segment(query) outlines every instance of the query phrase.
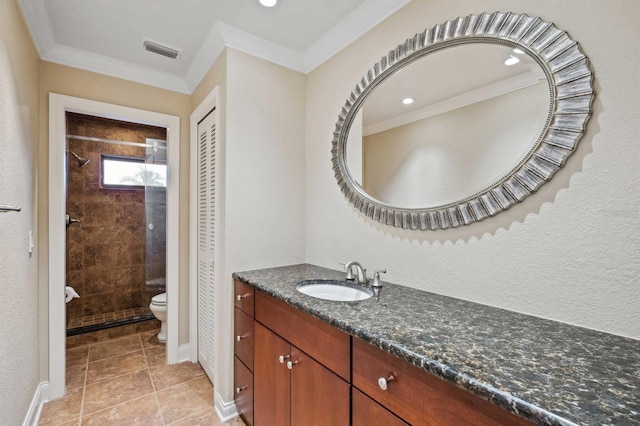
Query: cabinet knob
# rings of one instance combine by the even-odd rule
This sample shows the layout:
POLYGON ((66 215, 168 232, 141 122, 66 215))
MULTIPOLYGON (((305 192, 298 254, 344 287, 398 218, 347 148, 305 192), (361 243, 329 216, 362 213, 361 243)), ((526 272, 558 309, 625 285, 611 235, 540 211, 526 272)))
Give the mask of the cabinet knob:
POLYGON ((298 364, 299 361, 288 361, 287 364, 287 368, 291 370, 292 370, 294 365, 298 364))
POLYGON ((237 295, 236 297, 237 301, 241 301, 245 298, 249 296, 249 294, 245 294, 241 295, 237 295))
POLYGON ((388 386, 388 383, 392 382, 396 379, 395 378, 393 375, 389 375, 387 378, 383 377, 378 378, 378 386, 383 390, 387 390, 388 386))
POLYGON ((285 360, 290 358, 290 355, 280 355, 278 358, 278 359, 281 364, 284 364, 285 360))
POLYGON ((241 387, 236 387, 236 394, 239 394, 246 389, 247 389, 247 386, 243 386, 241 387))
POLYGON ((247 337, 245 336, 247 335, 238 335, 237 337, 236 335, 236 340, 239 342, 247 337))

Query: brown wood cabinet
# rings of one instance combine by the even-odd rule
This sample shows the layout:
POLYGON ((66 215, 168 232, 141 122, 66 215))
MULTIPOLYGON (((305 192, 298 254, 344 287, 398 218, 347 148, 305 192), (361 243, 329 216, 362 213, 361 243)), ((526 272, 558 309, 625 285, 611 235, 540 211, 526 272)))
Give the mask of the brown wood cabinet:
MULTIPOLYGON (((259 322, 261 320, 278 328, 281 323, 296 319, 293 311, 300 312, 289 307, 293 312, 269 311, 269 315, 265 316, 263 301, 271 302, 275 300, 258 292, 256 292, 256 321, 254 327, 255 332, 254 379, 255 398, 254 403, 254 417, 256 426, 265 425, 349 425, 350 413, 350 387, 349 383, 299 348, 259 322)), ((320 345, 325 337, 322 330, 306 329, 308 334, 300 340, 308 347, 320 345)), ((321 356, 331 364, 340 364, 333 359, 332 353, 321 356)), ((343 333, 333 327, 331 332, 343 333)), ((301 336, 293 336, 293 340, 299 340, 301 336)), ((346 347, 348 352, 348 334, 346 347)))
POLYGON ((234 378, 237 408, 247 424, 258 426, 314 425, 353 426, 458 425, 531 425, 527 421, 359 339, 352 337, 336 328, 254 288, 236 280, 234 300, 235 306, 234 378))

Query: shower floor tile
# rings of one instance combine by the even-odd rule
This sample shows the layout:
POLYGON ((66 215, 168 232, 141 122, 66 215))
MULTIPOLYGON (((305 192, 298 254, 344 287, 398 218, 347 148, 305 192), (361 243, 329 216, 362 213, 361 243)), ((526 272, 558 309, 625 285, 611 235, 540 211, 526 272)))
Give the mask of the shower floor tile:
POLYGON ((131 308, 117 311, 74 318, 69 319, 67 329, 73 329, 81 327, 106 323, 104 322, 133 318, 149 313, 148 307, 139 307, 137 308, 131 308))
POLYGON ((158 341, 156 336, 159 330, 141 332, 127 337, 91 343, 84 346, 67 349, 67 359, 74 365, 67 367, 67 393, 64 398, 44 404, 39 424, 44 425, 72 424, 77 425, 156 425, 160 426, 204 424, 218 426, 242 426, 243 422, 238 418, 226 423, 221 423, 214 412, 212 400, 213 387, 199 364, 187 362, 170 366, 166 365, 166 347, 158 341))

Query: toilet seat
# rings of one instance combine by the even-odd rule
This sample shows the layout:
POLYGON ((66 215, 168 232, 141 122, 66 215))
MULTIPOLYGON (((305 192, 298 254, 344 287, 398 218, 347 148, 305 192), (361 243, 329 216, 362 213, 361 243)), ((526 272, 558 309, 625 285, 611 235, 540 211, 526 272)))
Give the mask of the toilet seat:
POLYGON ((152 298, 151 303, 152 304, 158 306, 165 306, 166 304, 166 292, 157 295, 152 298))

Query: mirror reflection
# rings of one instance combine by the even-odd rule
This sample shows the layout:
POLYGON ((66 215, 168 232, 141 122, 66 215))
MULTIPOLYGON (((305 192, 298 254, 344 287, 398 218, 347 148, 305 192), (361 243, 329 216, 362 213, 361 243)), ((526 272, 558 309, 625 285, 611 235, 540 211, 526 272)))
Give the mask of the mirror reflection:
POLYGON ((472 196, 499 181, 522 163, 541 137, 551 112, 550 88, 541 67, 525 52, 503 45, 491 43, 470 43, 457 45, 431 53, 402 68, 374 89, 351 124, 346 147, 347 167, 354 180, 372 197, 383 203, 401 208, 434 208, 453 203, 472 196))

